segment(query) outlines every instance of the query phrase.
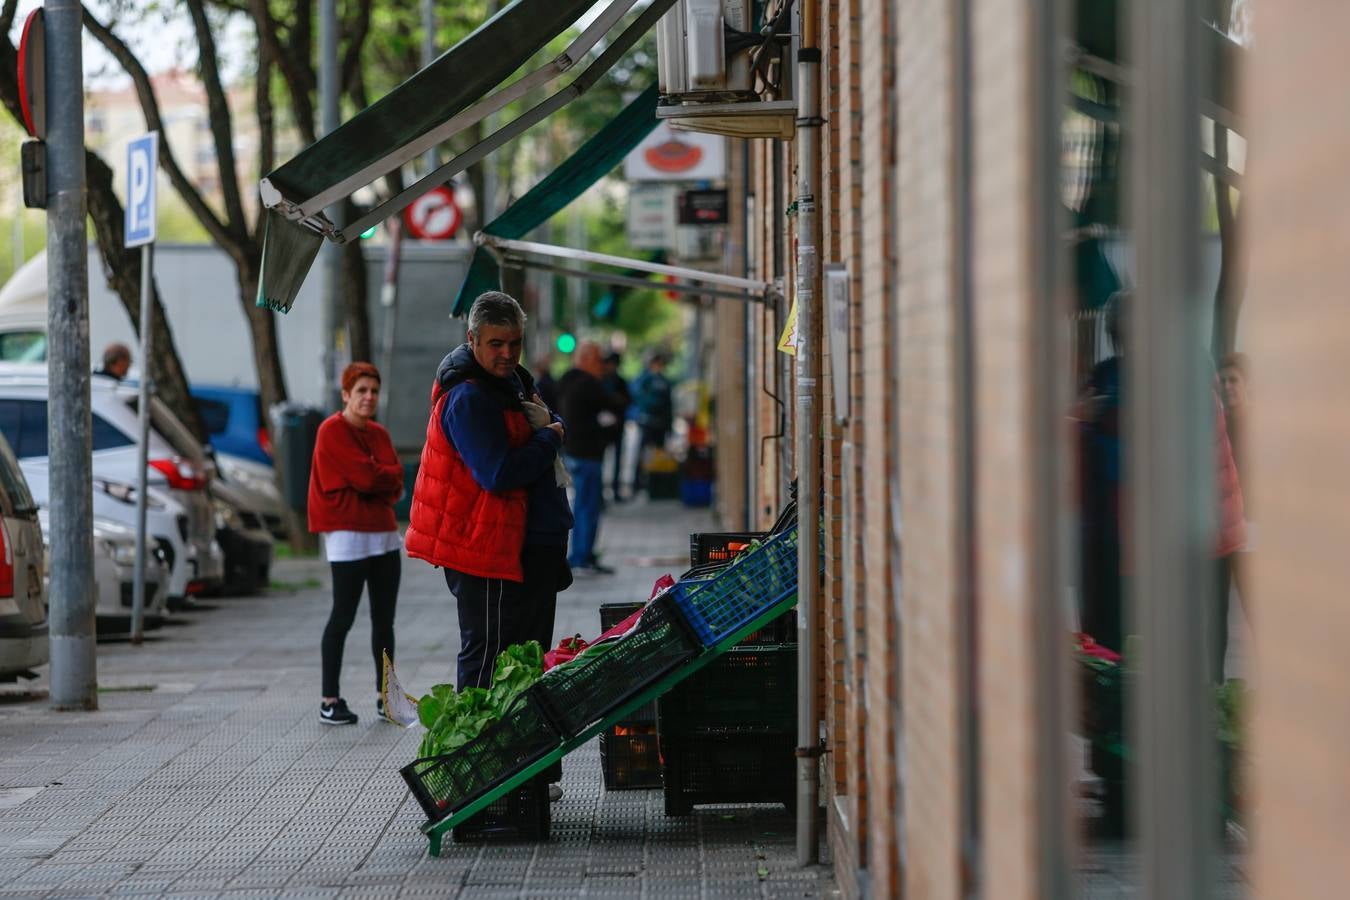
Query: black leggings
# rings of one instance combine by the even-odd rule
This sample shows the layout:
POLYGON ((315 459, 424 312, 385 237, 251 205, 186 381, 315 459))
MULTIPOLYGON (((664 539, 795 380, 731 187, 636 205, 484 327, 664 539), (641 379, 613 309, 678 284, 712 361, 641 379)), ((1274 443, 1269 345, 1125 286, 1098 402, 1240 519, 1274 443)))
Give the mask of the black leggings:
POLYGON ((394 620, 401 570, 401 551, 395 550, 382 555, 355 561, 330 563, 333 580, 333 607, 322 637, 322 687, 324 697, 340 697, 339 681, 346 637, 354 622, 363 588, 369 586, 371 626, 371 648, 375 667, 377 692, 383 689, 382 652, 387 650, 392 663, 395 649, 394 620))

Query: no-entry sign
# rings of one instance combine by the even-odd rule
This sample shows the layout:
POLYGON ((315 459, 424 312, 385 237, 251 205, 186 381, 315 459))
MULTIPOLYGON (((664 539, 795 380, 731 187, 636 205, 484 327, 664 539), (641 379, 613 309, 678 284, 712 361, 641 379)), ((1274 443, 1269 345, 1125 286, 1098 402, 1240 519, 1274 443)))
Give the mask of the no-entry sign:
POLYGON ((438 240, 452 238, 462 223, 462 212, 457 205, 452 188, 442 186, 433 189, 416 200, 405 209, 403 218, 411 236, 419 239, 438 240))

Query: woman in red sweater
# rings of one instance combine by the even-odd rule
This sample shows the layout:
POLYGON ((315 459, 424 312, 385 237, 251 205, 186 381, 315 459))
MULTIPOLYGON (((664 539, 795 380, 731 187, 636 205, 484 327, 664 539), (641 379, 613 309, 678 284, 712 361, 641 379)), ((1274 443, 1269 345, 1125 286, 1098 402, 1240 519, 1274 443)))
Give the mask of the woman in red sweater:
MULTIPOLYGON (((331 725, 355 724, 358 719, 340 695, 339 680, 346 637, 352 627, 363 588, 369 588, 373 656, 375 665, 377 694, 382 694, 383 682, 382 652, 394 658, 394 617, 401 570, 401 541, 393 509, 403 490, 403 470, 386 430, 373 420, 378 402, 381 375, 369 362, 354 362, 344 370, 341 381, 343 409, 326 419, 318 428, 308 493, 308 530, 324 535, 324 549, 332 570, 333 607, 322 637, 322 700, 319 721, 331 725)), ((384 714, 382 699, 377 699, 377 714, 384 714)))

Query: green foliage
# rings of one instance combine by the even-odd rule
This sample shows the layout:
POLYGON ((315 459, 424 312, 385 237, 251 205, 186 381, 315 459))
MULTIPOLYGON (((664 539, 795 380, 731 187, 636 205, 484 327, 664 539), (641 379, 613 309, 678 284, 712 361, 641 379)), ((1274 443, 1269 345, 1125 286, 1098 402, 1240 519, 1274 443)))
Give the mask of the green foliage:
POLYGON ((1230 679, 1215 688, 1218 737, 1222 744, 1236 750, 1242 746, 1248 695, 1245 681, 1241 679, 1230 679))
POLYGON ((522 693, 542 676, 543 670, 543 650, 536 640, 520 645, 511 645, 498 656, 494 668, 492 685, 489 689, 470 687, 458 692, 449 684, 436 685, 418 701, 418 718, 427 730, 419 749, 419 758, 445 754, 472 741, 487 727, 510 711, 522 693))

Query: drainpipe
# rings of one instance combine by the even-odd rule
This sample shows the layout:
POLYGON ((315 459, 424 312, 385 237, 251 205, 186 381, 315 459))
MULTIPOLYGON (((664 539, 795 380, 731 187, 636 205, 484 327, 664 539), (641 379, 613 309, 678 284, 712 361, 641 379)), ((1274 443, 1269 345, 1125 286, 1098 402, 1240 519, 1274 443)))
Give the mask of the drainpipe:
POLYGON ((803 0, 801 7, 801 44, 797 64, 798 112, 796 138, 798 168, 796 282, 797 303, 796 402, 795 440, 798 483, 799 580, 798 585, 798 724, 797 854, 799 867, 818 862, 818 822, 820 745, 817 700, 817 633, 815 627, 820 584, 819 563, 820 420, 818 402, 821 340, 817 290, 818 283, 816 185, 820 154, 820 52, 817 35, 818 0, 803 0))

